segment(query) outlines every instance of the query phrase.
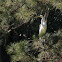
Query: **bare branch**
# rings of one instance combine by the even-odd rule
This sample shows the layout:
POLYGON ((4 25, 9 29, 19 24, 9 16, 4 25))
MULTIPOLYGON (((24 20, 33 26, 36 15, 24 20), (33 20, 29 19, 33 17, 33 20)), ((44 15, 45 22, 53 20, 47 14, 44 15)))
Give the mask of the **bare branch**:
POLYGON ((24 1, 17 3, 17 8, 16 8, 9 13, 14 14, 17 10, 18 9, 24 5, 26 0, 22 0, 24 1))

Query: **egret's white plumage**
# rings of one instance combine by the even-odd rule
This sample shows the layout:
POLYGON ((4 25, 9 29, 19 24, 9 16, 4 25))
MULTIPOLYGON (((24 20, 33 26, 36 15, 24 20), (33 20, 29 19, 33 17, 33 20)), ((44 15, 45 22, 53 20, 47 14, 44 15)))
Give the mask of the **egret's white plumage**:
POLYGON ((41 24, 39 26, 39 39, 41 39, 41 37, 45 34, 47 27, 47 22, 43 16, 41 15, 39 16, 43 19, 41 19, 41 24))

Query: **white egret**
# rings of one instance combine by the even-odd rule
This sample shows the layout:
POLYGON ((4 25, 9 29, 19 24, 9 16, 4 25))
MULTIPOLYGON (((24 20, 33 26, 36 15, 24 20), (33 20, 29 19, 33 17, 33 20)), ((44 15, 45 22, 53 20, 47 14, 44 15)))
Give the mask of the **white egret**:
POLYGON ((41 41, 41 37, 46 33, 47 27, 47 21, 45 17, 46 16, 40 15, 41 16, 36 16, 41 18, 41 22, 39 26, 39 38, 41 41))

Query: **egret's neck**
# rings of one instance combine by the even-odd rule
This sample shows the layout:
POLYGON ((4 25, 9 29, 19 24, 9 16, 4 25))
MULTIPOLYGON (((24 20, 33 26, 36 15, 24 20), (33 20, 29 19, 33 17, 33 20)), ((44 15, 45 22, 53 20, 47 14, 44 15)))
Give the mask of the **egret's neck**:
POLYGON ((43 22, 43 17, 41 20, 41 25, 43 22))
POLYGON ((43 26, 47 25, 47 20, 46 22, 44 18, 42 18, 41 21, 41 25, 45 25, 43 26))

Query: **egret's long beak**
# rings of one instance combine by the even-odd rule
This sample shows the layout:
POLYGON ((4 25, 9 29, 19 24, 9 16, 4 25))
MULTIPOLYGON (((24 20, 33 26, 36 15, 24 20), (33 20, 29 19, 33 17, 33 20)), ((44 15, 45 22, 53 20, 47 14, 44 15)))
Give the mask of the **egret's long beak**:
POLYGON ((35 16, 37 17, 33 17, 36 18, 41 16, 35 16))
POLYGON ((36 17, 41 17, 39 16, 38 16, 36 17))

